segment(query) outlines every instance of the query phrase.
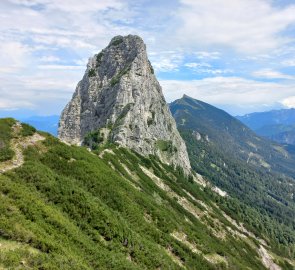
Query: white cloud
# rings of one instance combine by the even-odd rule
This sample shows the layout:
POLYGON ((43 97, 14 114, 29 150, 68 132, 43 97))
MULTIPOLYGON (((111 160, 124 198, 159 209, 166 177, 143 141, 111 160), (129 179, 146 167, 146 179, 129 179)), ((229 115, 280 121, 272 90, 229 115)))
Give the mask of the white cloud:
POLYGON ((75 65, 39 65, 38 68, 40 69, 49 70, 53 70, 51 69, 56 70, 85 70, 86 68, 85 66, 75 65))
POLYGON ((183 55, 181 52, 173 51, 161 51, 159 52, 151 52, 150 54, 150 58, 152 62, 152 64, 156 71, 166 72, 178 70, 183 60, 183 55))
POLYGON ((49 9, 56 10, 61 10, 67 12, 79 13, 84 12, 88 12, 104 10, 111 8, 115 8, 117 9, 122 7, 123 5, 121 1, 115 0, 102 0, 104 1, 96 0, 97 1, 89 0, 82 0, 84 1, 76 0, 55 0, 47 1, 49 0, 46 0, 42 1, 36 1, 38 2, 45 3, 49 9))
POLYGON ((234 72, 230 69, 219 69, 213 68, 211 64, 205 63, 200 63, 190 62, 192 63, 188 63, 184 64, 184 66, 190 68, 196 73, 201 73, 213 75, 218 75, 230 73, 234 72))
POLYGON ((28 101, 18 101, 20 100, 15 101, 0 97, 0 109, 5 110, 15 110, 19 108, 32 108, 34 105, 28 101))
POLYGON ((211 67, 211 65, 207 63, 200 63, 190 62, 192 63, 188 63, 184 64, 184 66, 195 69, 195 68, 206 67, 211 67))
POLYGON ((294 79, 294 76, 289 75, 281 73, 281 72, 270 69, 261 69, 263 70, 259 70, 252 73, 253 76, 258 78, 273 79, 294 79))
POLYGON ((281 102, 285 107, 290 108, 295 108, 295 96, 290 96, 290 97, 283 99, 281 102))
POLYGON ((1 39, 0 41, 0 72, 5 72, 9 73, 14 72, 22 68, 27 64, 27 60, 29 56, 30 51, 28 47, 18 42, 8 41, 10 42, 1 42, 1 39))
POLYGON ((295 67, 295 59, 288 59, 290 60, 286 60, 282 62, 282 65, 285 66, 291 67, 295 67))
POLYGON ((114 9, 119 9, 127 4, 117 0, 96 1, 88 0, 83 1, 73 0, 67 0, 63 1, 55 0, 34 0, 30 1, 22 0, 6 0, 0 2, 1 15, 0 18, 0 29, 3 39, 21 42, 29 42, 31 47, 44 46, 49 49, 56 47, 69 49, 80 53, 84 51, 91 51, 100 48, 106 44, 116 30, 107 23, 104 18, 106 11, 114 9), (31 8, 36 7, 36 9, 31 8))
POLYGON ((9 3, 10 2, 17 5, 22 5, 28 7, 37 7, 55 10, 60 10, 68 12, 76 12, 78 13, 83 12, 87 12, 95 10, 102 10, 110 8, 120 8, 122 5, 120 1, 116 0, 107 0, 101 1, 86 0, 82 1, 76 0, 62 0, 64 1, 56 0, 9 0, 9 3))
POLYGON ((37 35, 33 37, 34 42, 48 46, 57 46, 60 48, 70 48, 75 49, 78 51, 80 49, 90 49, 92 50, 96 48, 96 46, 87 41, 79 40, 79 35, 73 36, 67 36, 69 35, 62 36, 56 35, 58 36, 52 35, 54 36, 48 36, 48 34, 44 35, 37 35))
POLYGON ((53 62, 59 62, 61 59, 58 57, 50 55, 49 56, 45 55, 41 57, 40 60, 42 62, 50 62, 48 63, 53 62))
POLYGON ((182 22, 176 34, 181 42, 185 45, 192 44, 193 47, 196 44, 207 46, 217 45, 230 47, 244 53, 256 53, 263 52, 275 49, 289 42, 290 38, 280 35, 282 31, 286 30, 288 26, 295 23, 295 5, 290 5, 283 8, 273 7, 271 1, 255 0, 237 0, 233 1, 227 0, 213 0, 209 1, 197 0, 182 0, 182 7, 179 11, 178 15, 182 22))
POLYGON ((165 72, 178 70, 178 63, 177 63, 170 59, 158 59, 158 60, 153 62, 153 67, 154 67, 156 71, 160 71, 165 72))
POLYGON ((199 69, 198 72, 201 73, 205 73, 213 75, 217 75, 218 76, 224 74, 232 73, 233 71, 230 69, 212 69, 208 68, 206 69, 199 69))
POLYGON ((199 59, 220 59, 220 54, 221 56, 220 52, 211 52, 203 51, 199 51, 194 53, 197 57, 199 59))
POLYGON ((15 74, 8 75, 0 73, 0 79, 1 83, 0 90, 0 109, 17 109, 32 108, 40 112, 48 114, 55 114, 60 112, 64 105, 68 102, 71 97, 78 82, 82 77, 84 73, 84 69, 74 69, 65 67, 67 68, 35 69, 33 74, 25 74, 21 75, 15 74))

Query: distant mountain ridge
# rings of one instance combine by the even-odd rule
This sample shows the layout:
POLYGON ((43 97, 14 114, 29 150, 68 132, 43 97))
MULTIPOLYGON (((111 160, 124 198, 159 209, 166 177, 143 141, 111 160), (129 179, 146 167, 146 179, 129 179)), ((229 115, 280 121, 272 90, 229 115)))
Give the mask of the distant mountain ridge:
POLYGON ((238 119, 250 128, 260 135, 268 138, 274 141, 285 144, 290 144, 295 145, 295 108, 290 109, 274 110, 273 111, 252 113, 251 114, 247 114, 243 116, 236 116, 237 120, 238 119))

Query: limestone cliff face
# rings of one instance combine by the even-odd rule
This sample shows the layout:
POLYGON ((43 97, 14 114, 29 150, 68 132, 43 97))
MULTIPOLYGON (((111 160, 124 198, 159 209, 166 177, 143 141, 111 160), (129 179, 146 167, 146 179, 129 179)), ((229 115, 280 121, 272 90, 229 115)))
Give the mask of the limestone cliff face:
POLYGON ((165 101, 161 87, 154 74, 153 69, 147 57, 146 47, 141 37, 129 35, 124 37, 120 36, 114 37, 108 46, 98 54, 90 58, 83 78, 78 84, 72 98, 63 111, 60 119, 58 136, 61 140, 73 144, 81 144, 85 135, 94 130, 103 130, 104 135, 108 134, 108 139, 121 145, 132 149, 144 155, 153 154, 157 155, 162 161, 170 164, 179 165, 188 173, 191 167, 185 145, 177 130, 175 122, 165 101))

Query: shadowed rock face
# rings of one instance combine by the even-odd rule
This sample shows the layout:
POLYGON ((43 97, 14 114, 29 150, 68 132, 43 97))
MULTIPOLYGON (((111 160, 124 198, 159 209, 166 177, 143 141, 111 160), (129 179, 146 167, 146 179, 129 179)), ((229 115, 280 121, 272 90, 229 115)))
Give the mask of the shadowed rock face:
POLYGON ((129 35, 124 37, 118 35, 112 39, 109 45, 98 54, 90 58, 83 79, 79 82, 72 98, 63 111, 60 119, 58 136, 61 140, 73 144, 81 144, 85 135, 91 131, 104 128, 104 133, 108 135, 109 140, 132 149, 144 155, 155 154, 165 163, 179 165, 187 172, 191 169, 185 145, 176 128, 175 122, 166 103, 160 86, 154 74, 153 69, 147 57, 146 47, 141 37, 129 35))

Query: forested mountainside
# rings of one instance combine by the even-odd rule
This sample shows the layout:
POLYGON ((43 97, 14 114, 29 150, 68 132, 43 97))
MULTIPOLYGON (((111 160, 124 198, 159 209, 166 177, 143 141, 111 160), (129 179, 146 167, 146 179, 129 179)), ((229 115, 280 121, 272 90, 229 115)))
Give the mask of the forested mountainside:
POLYGON ((266 137, 274 141, 284 144, 290 144, 295 145, 295 108, 289 109, 275 110, 266 112, 252 113, 242 116, 236 116, 237 120, 238 119, 250 128, 255 131, 258 135, 266 137))
POLYGON ((293 269, 294 263, 290 249, 290 243, 282 243, 270 233, 279 231, 292 241, 292 232, 284 231, 287 227, 256 209, 248 206, 229 196, 220 196, 212 185, 199 175, 184 176, 182 169, 176 169, 161 162, 154 156, 144 157, 132 151, 114 144, 106 144, 93 151, 89 151, 86 147, 69 146, 48 134, 37 132, 29 126, 20 124, 12 119, 0 119, 1 130, 0 219, 0 266, 4 269, 248 269, 265 269, 271 267, 279 267, 274 269, 293 269))
POLYGON ((207 135, 208 139, 215 143, 224 154, 238 160, 246 161, 247 164, 251 164, 255 167, 259 168, 263 168, 267 171, 276 171, 290 176, 295 178, 295 166, 294 168, 295 157, 293 151, 288 151, 288 147, 270 141, 270 140, 262 138, 256 134, 246 126, 236 119, 224 111, 204 102, 185 96, 175 101, 170 104, 171 111, 178 125, 178 129, 188 129, 196 131, 195 136, 197 138, 199 133, 207 135))
MULTIPOLYGON (((294 247, 295 210, 294 189, 294 152, 291 148, 286 149, 282 146, 259 137, 253 132, 233 117, 223 111, 203 102, 184 96, 184 97, 170 104, 171 111, 176 121, 181 134, 186 143, 192 167, 197 172, 208 178, 214 184, 224 190, 232 197, 239 201, 239 203, 244 203, 259 212, 263 217, 270 217, 280 223, 285 233, 274 230, 275 235, 271 236, 280 242, 294 247), (283 234, 288 237, 282 237, 283 234)), ((262 226, 257 224, 253 226, 262 226)))

